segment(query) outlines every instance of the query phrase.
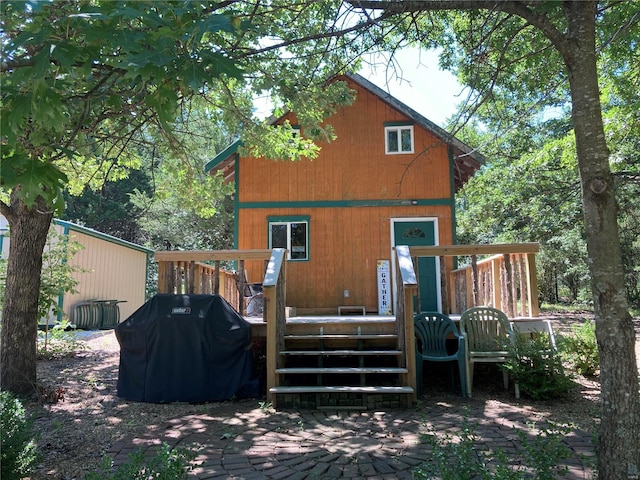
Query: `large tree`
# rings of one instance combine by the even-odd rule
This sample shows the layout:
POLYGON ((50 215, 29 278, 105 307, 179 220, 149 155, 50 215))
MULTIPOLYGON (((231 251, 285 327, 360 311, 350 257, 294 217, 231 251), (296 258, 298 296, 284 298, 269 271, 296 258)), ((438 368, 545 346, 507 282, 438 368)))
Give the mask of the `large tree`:
MULTIPOLYGON (((406 17, 418 27, 413 38, 436 41, 426 30, 430 25, 441 25, 432 12, 457 11, 450 29, 443 29, 445 39, 458 45, 468 58, 458 73, 482 95, 490 95, 492 86, 501 85, 512 91, 514 99, 523 94, 534 96, 553 91, 549 86, 566 85, 571 99, 571 114, 581 186, 582 207, 596 323, 596 332, 600 356, 601 400, 601 426, 597 448, 599 476, 603 479, 637 478, 640 466, 640 409, 638 375, 635 352, 635 335, 626 297, 623 265, 617 221, 617 208, 609 153, 603 125, 597 62, 600 51, 614 46, 638 26, 638 6, 637 2, 557 1, 492 1, 486 0, 410 1, 368 1, 350 0, 350 4, 370 15, 377 11, 406 17)), ((635 68, 633 54, 638 48, 636 40, 628 43, 628 62, 619 68, 635 68)))
MULTIPOLYGON (((289 41, 294 32, 290 27, 292 18, 306 18, 305 29, 308 33, 321 32, 325 27, 315 19, 335 18, 340 6, 315 4, 296 11, 289 2, 260 3, 233 1, 184 2, 175 0, 141 1, 96 1, 69 0, 52 2, 3 1, 0 5, 0 40, 4 53, 0 64, 1 96, 1 120, 0 211, 9 221, 11 239, 1 331, 0 387, 20 394, 32 391, 36 383, 37 306, 43 248, 52 216, 63 208, 61 191, 68 189, 79 194, 86 185, 98 189, 105 181, 125 178, 129 169, 141 166, 139 149, 167 141, 176 152, 185 151, 173 131, 176 119, 188 116, 190 100, 199 96, 211 110, 226 112, 229 121, 242 127, 247 147, 274 158, 313 156, 317 149, 310 138, 292 138, 290 127, 268 128, 255 117, 247 87, 287 99, 276 103, 305 113, 299 121, 322 137, 331 138, 332 133, 321 126, 321 119, 338 104, 351 100, 344 84, 323 85, 342 63, 342 56, 327 43, 298 45, 289 41), (273 46, 272 34, 293 44, 288 54, 273 46)), ((183 179, 198 178, 200 191, 222 192, 220 180, 180 172, 183 179)))

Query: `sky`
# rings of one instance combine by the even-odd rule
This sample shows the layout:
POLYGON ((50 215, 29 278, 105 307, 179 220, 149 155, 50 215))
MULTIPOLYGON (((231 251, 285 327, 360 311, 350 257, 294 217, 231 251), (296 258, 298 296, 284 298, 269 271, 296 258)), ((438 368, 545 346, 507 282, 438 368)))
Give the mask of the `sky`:
POLYGON ((438 69, 438 55, 436 50, 422 51, 416 48, 407 48, 399 52, 395 58, 396 70, 388 69, 382 58, 373 59, 368 63, 377 65, 364 65, 359 73, 364 77, 389 93, 396 98, 441 127, 445 127, 446 119, 455 113, 456 105, 464 99, 462 95, 462 88, 451 73, 438 69))
MULTIPOLYGON (((373 58, 366 58, 365 63, 359 73, 366 78, 437 125, 445 128, 447 118, 455 113, 456 105, 464 99, 461 94, 462 88, 451 73, 440 70, 438 66, 438 56, 436 50, 422 51, 416 48, 406 48, 395 54, 395 71, 386 67, 388 63, 380 56, 373 58)), ((255 103, 258 116, 268 117, 272 112, 272 105, 267 98, 258 98, 255 103)))

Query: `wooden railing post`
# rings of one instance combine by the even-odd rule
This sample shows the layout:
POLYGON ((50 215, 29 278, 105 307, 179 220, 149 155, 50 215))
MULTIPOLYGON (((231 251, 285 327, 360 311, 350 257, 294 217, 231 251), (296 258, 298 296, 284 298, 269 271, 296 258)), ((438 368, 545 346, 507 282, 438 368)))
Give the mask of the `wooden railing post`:
POLYGON ((397 299, 398 308, 402 312, 396 316, 398 325, 399 349, 404 352, 405 368, 408 370, 403 379, 403 383, 413 388, 413 393, 410 397, 411 404, 415 404, 417 399, 416 357, 415 350, 415 336, 413 300, 418 290, 417 285, 417 279, 414 266, 408 246, 401 245, 395 247, 396 251, 397 270, 399 275, 398 283, 403 295, 397 299))
POLYGON ((529 316, 533 317, 537 317, 539 314, 538 287, 537 278, 537 273, 535 259, 535 254, 526 254, 527 289, 527 293, 529 300, 529 316))
POLYGON ((279 365, 280 352, 284 347, 284 336, 286 332, 286 311, 285 307, 286 301, 285 293, 286 289, 285 281, 286 275, 286 249, 273 249, 272 255, 266 270, 263 282, 264 308, 264 313, 266 325, 266 385, 267 399, 276 409, 276 396, 270 393, 271 388, 279 385, 279 376, 275 373, 279 365))
POLYGON ((494 259, 491 263, 491 277, 490 282, 493 287, 491 299, 493 307, 497 309, 502 309, 501 280, 500 282, 501 263, 498 259, 494 259))
POLYGON ((157 289, 159 294, 167 293, 167 276, 168 262, 158 262, 158 276, 157 289))
POLYGON ((213 292, 215 295, 219 295, 220 289, 220 261, 216 260, 214 264, 214 275, 213 292))
POLYGON ((476 255, 471 255, 471 271, 472 293, 472 302, 467 307, 480 306, 480 294, 479 275, 476 255))

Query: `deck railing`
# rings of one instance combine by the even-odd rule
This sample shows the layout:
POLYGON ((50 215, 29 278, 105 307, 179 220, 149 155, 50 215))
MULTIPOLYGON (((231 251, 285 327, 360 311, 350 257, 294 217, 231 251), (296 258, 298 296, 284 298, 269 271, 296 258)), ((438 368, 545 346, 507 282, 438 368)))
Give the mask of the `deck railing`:
POLYGON ((535 317, 539 316, 539 306, 535 259, 535 252, 526 253, 505 253, 480 260, 475 256, 471 256, 471 265, 450 272, 449 281, 454 287, 450 296, 451 306, 456 311, 461 312, 473 306, 482 305, 488 305, 502 310, 511 318, 519 316, 535 317))
POLYGON ((155 259, 158 264, 158 293, 211 294, 218 294, 222 296, 239 312, 245 313, 245 274, 245 262, 258 261, 263 263, 263 270, 266 274, 267 266, 272 254, 272 250, 217 250, 213 251, 155 251, 155 259), (237 262, 237 271, 224 268, 224 265, 237 262))
POLYGON ((524 243, 518 244, 468 245, 409 247, 411 257, 440 257, 440 273, 447 271, 444 257, 470 257, 470 265, 450 271, 445 275, 441 275, 443 308, 444 313, 461 313, 465 310, 474 306, 488 305, 503 310, 510 317, 522 316, 535 317, 539 315, 538 289, 535 256, 539 251, 539 243, 524 243), (491 256, 480 260, 480 256, 491 256))

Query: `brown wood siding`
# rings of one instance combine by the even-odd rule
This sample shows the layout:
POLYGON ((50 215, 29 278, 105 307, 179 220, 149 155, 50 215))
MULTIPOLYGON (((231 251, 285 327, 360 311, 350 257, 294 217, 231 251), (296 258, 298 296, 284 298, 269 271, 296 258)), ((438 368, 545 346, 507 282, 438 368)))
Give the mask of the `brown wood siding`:
MULTIPOLYGON (((411 122, 408 118, 371 93, 352 83, 351 87, 357 89, 357 99, 352 106, 342 109, 328 120, 339 136, 335 141, 323 145, 318 159, 293 162, 243 157, 239 159, 237 181, 239 209, 238 218, 238 249, 268 248, 267 217, 291 215, 310 216, 310 261, 287 263, 287 305, 304 309, 320 309, 335 308, 340 305, 365 305, 369 311, 377 311, 377 259, 391 259, 390 218, 438 217, 439 244, 453 244, 451 209, 445 204, 451 197, 450 167, 447 146, 430 132, 414 124, 414 154, 385 155, 385 122, 411 122), (268 202, 335 202, 336 207, 283 208, 279 205, 268 206, 268 202), (402 200, 433 201, 441 206, 399 205, 402 200), (362 200, 377 201, 380 206, 347 206, 362 200), (344 290, 349 290, 349 299, 343 296, 344 290)), ((251 265, 248 269, 251 282, 260 277, 261 272, 251 265)), ((292 114, 288 119, 295 125, 296 119, 292 114)))
MULTIPOLYGON (((273 215, 310 215, 310 230, 309 261, 289 261, 287 268, 287 305, 302 309, 335 308, 340 305, 365 305, 369 311, 377 311, 377 260, 391 258, 391 241, 390 218, 411 217, 438 217, 439 244, 452 244, 450 207, 345 207, 338 208, 282 209, 241 209, 239 217, 243 227, 239 245, 240 249, 266 248, 267 244, 267 217, 273 215), (343 298, 343 290, 350 290, 349 298, 343 298)), ((261 276, 256 266, 248 266, 248 275, 252 280, 261 276)))
MULTIPOLYGON (((322 152, 315 160, 303 160, 299 162, 277 161, 247 157, 240 159, 239 198, 241 202, 344 200, 368 199, 437 199, 450 197, 449 162, 446 145, 429 132, 414 124, 414 154, 385 155, 385 122, 404 122, 410 120, 370 93, 352 84, 358 91, 357 101, 352 106, 342 109, 328 120, 339 136, 334 142, 321 144, 322 152), (265 172, 269 172, 269 181, 265 183, 265 172)), ((295 116, 290 119, 295 124, 295 116)))

